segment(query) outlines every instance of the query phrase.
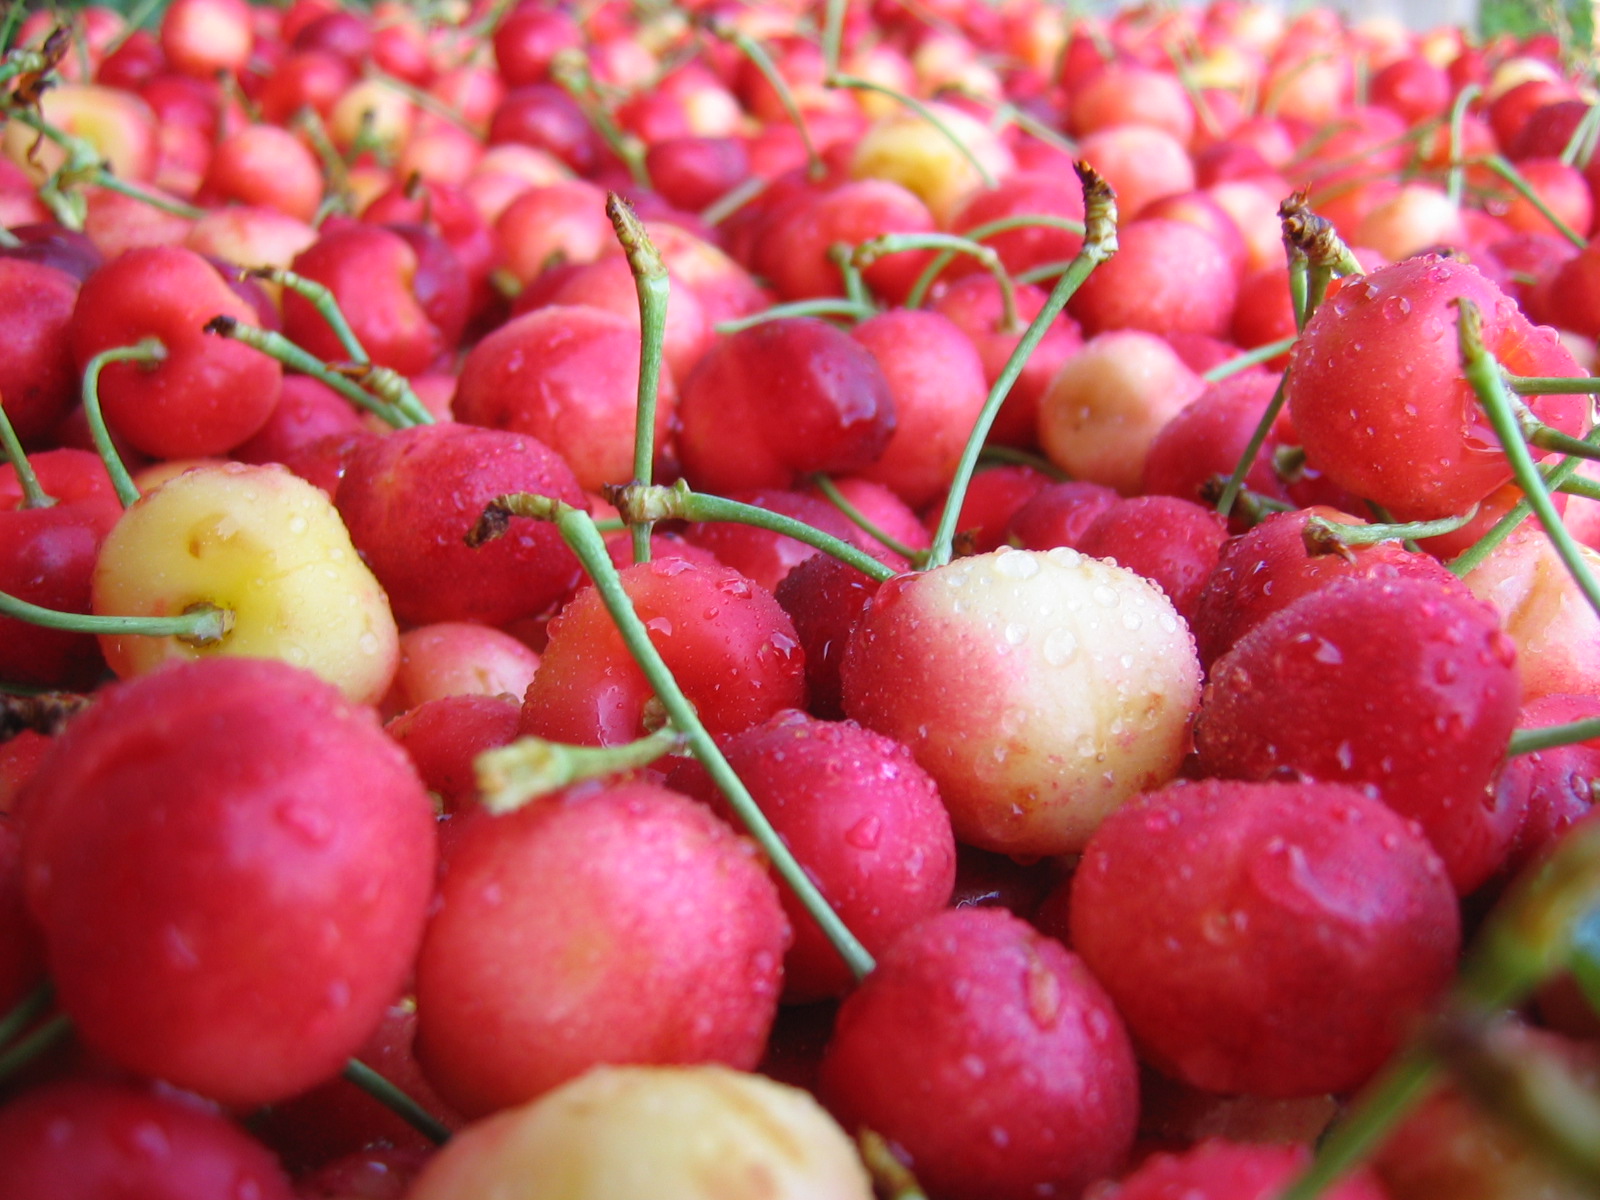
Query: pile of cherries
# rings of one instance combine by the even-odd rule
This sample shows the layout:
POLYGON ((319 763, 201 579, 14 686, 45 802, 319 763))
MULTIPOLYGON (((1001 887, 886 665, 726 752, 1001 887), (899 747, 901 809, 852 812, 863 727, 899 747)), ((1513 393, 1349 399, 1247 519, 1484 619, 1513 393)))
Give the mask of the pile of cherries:
POLYGON ((1075 18, 1044 0, 627 1, 170 1, 141 28, 100 6, 0 20, 0 1196, 415 1200, 926 1196, 932 1200, 1382 1200, 1584 1194, 1600 1185, 1600 582, 1600 438, 1594 428, 1600 106, 1566 29, 1518 43, 1224 1, 1075 18))

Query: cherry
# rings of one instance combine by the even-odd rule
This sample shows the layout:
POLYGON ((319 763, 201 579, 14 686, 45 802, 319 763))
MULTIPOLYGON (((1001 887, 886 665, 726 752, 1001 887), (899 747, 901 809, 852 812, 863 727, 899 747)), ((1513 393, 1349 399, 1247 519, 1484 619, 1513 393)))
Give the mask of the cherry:
POLYGON ((81 286, 70 327, 71 350, 80 372, 96 355, 153 338, 160 342, 159 359, 138 362, 112 362, 99 373, 99 395, 108 424, 136 448, 159 457, 205 456, 225 452, 259 431, 277 402, 282 374, 277 362, 238 341, 206 335, 203 327, 219 314, 253 325, 257 317, 208 262, 193 252, 168 246, 130 250, 99 269, 81 286))
MULTIPOLYGON (((1343 487, 1382 506, 1402 521, 1458 515, 1510 478, 1510 467, 1461 371, 1452 302, 1468 298, 1483 312, 1483 343, 1508 371, 1535 376, 1572 376, 1581 369, 1552 333, 1535 328, 1504 295, 1470 265, 1426 255, 1335 283, 1294 349, 1286 388, 1288 409, 1310 460, 1343 487)), ((1584 408, 1565 397, 1534 397, 1530 405, 1542 419, 1573 435, 1584 432, 1584 408)))
MULTIPOLYGON (((1180 1196, 1187 1200, 1272 1200, 1310 1164, 1312 1154, 1305 1145, 1248 1144, 1213 1138, 1199 1142, 1184 1152, 1155 1154, 1117 1182, 1098 1185, 1085 1194, 1085 1200, 1165 1200, 1180 1196)), ((1386 1200, 1388 1195, 1368 1172, 1361 1172, 1324 1191, 1329 1200, 1386 1200)))
POLYGON ((1523 814, 1499 805, 1488 789, 1515 723, 1519 690, 1514 647, 1490 608, 1455 589, 1417 578, 1353 578, 1335 582, 1300 597, 1241 637, 1213 666, 1194 729, 1200 767, 1209 774, 1235 779, 1268 779, 1288 770, 1305 778, 1365 785, 1402 815, 1417 820, 1446 864, 1452 882, 1463 895, 1492 875, 1508 852, 1523 814), (1295 700, 1283 703, 1284 688, 1295 700))
POLYGON ((1177 331, 1224 335, 1230 328, 1237 291, 1238 269, 1217 237, 1189 221, 1149 216, 1124 225, 1118 231, 1119 251, 1094 271, 1074 295, 1067 308, 1090 336, 1109 329, 1137 329, 1161 333, 1177 331))
MULTIPOLYGON (((932 779, 915 763, 903 745, 850 723, 830 723, 790 709, 726 740, 724 753, 776 830, 817 883, 825 898, 870 953, 882 951, 901 931, 941 910, 949 901, 955 878, 956 850, 949 820, 932 779)), ((788 890, 780 895, 795 935, 784 963, 786 999, 793 1002, 843 994, 855 982, 847 964, 788 890)), ((721 795, 698 763, 685 763, 669 773, 667 784, 717 806, 721 795)))
POLYGON ((464 541, 486 504, 502 495, 528 490, 582 504, 582 491, 561 457, 529 435, 457 425, 434 425, 400 430, 354 447, 334 498, 356 546, 383 584, 399 619, 414 625, 444 620, 474 620, 497 624, 536 614, 566 597, 578 580, 579 567, 553 527, 537 522, 516 520, 510 535, 475 550, 464 541))
MULTIPOLYGON (((633 475, 641 346, 637 314, 632 319, 588 304, 561 304, 532 310, 503 324, 480 341, 463 361, 452 407, 462 422, 532 436, 561 456, 583 488, 594 492, 611 483, 626 483, 633 475)), ((655 445, 664 444, 673 420, 677 392, 670 373, 663 373, 658 389, 654 431, 655 445)))
POLYGON ((473 760, 482 752, 509 744, 517 737, 520 721, 520 701, 514 696, 459 693, 423 700, 387 723, 386 731, 403 748, 429 791, 437 797, 445 814, 460 814, 475 807, 479 796, 473 760))
POLYGON ((859 477, 885 484, 910 506, 923 507, 948 487, 977 418, 985 404, 989 390, 982 361, 970 339, 955 323, 938 312, 902 309, 879 314, 857 325, 850 335, 873 354, 888 382, 895 416, 895 428, 878 459, 859 468, 859 477))
POLYGON ((67 335, 78 294, 78 282, 70 273, 45 263, 8 255, 0 258, 0 322, 7 330, 8 352, 0 363, 0 393, 8 419, 25 444, 36 444, 59 423, 77 400, 78 376, 67 335))
POLYGON ((1108 817, 1090 841, 1071 884, 1071 942, 1113 998, 1143 1056, 1159 1069, 1209 1091, 1291 1097, 1348 1089, 1364 1081, 1390 1055, 1407 1032, 1406 1021, 1431 1004, 1452 976, 1460 937, 1455 895, 1439 858, 1413 825, 1352 787, 1309 783, 1243 783, 1218 780, 1172 787, 1138 797, 1108 817))
POLYGON ((1192 620, 1200 592, 1216 564, 1227 534, 1225 521, 1212 509, 1174 496, 1144 496, 1118 500, 1106 506, 1085 528, 1073 546, 1089 556, 1109 559, 1159 585, 1185 622, 1192 620))
POLYGON ((213 658, 180 664, 100 692, 96 704, 65 731, 19 800, 26 897, 43 930, 56 993, 85 1043, 127 1068, 233 1104, 259 1104, 290 1096, 334 1074, 373 1029, 410 969, 432 888, 435 850, 432 810, 413 770, 368 714, 307 672, 267 659, 213 658), (109 794, 123 799, 110 810, 99 801, 109 794))
POLYGON ((1273 514, 1223 547, 1218 563, 1202 589, 1192 623, 1201 659, 1209 667, 1253 627, 1304 595, 1338 579, 1356 577, 1383 579, 1419 576, 1447 588, 1461 586, 1433 557, 1406 550, 1398 541, 1385 541, 1317 551, 1307 545, 1306 530, 1312 518, 1359 524, 1359 520, 1325 507, 1273 514))
POLYGON ((934 1194, 957 1200, 1015 1200, 1054 1192, 1068 1196, 1120 1167, 1132 1144, 1137 1111, 1137 1078, 1131 1049, 1116 1010, 1079 958, 1002 909, 949 910, 910 929, 892 943, 869 978, 844 1001, 820 1068, 819 1088, 826 1102, 847 1128, 869 1128, 900 1148, 918 1180, 934 1194))
MULTIPOLYGON (((782 708, 804 708, 804 662, 794 628, 768 591, 727 567, 699 565, 683 558, 639 563, 621 571, 622 584, 657 648, 711 733, 730 734, 758 723, 782 708)), ((654 698, 645 676, 627 651, 596 589, 582 588, 550 625, 549 642, 525 698, 522 731, 552 740, 589 745, 616 745, 646 733, 646 707, 654 698)))
POLYGON ((601 1062, 670 1063, 721 1062, 747 1070, 758 1061, 776 1010, 789 927, 774 887, 748 844, 701 805, 650 784, 621 782, 572 788, 504 816, 477 815, 453 838, 439 901, 417 961, 418 1054, 429 1080, 444 1098, 470 1117, 533 1099, 601 1062))
POLYGON ((882 455, 895 428, 894 400, 889 383, 871 352, 842 331, 816 318, 792 317, 769 320, 721 338, 711 346, 681 388, 677 445, 686 477, 697 487, 717 493, 767 487, 788 488, 809 472, 853 472, 874 463, 882 455), (770 402, 774 392, 787 397, 781 409, 770 402))
POLYGON ((71 1079, 31 1090, 0 1109, 0 1151, 7 1164, 7 1194, 15 1200, 38 1200, 66 1196, 134 1194, 173 1200, 201 1200, 222 1195, 249 1195, 265 1200, 291 1200, 296 1194, 274 1155, 214 1109, 180 1093, 117 1082, 71 1079))
MULTIPOLYGON (((91 606, 91 580, 102 542, 123 513, 104 467, 96 456, 83 450, 61 449, 32 456, 29 463, 42 488, 56 503, 41 508, 27 505, 13 464, 0 464, 0 591, 33 604, 59 612, 88 613, 91 606)), ((90 689, 102 679, 106 667, 98 646, 90 635, 32 626, 12 617, 0 617, 0 678, 9 683, 51 688, 90 689)))
POLYGON ((1004 549, 889 580, 878 589, 850 641, 841 670, 845 712, 863 724, 905 742, 937 782, 960 839, 980 847, 1023 856, 1078 850, 1104 815, 1128 796, 1173 778, 1184 754, 1200 675, 1189 632, 1159 589, 1133 573, 1065 548, 1042 552, 1004 549))

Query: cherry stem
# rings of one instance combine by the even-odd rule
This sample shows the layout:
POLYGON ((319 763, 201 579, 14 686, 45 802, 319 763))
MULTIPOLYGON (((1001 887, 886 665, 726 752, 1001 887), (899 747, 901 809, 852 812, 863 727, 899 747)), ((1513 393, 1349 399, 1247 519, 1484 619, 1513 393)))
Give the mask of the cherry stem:
POLYGON ((697 522, 734 522, 750 525, 792 538, 841 560, 881 583, 897 573, 861 549, 802 521, 761 507, 692 490, 685 481, 680 480, 671 486, 607 486, 603 493, 628 523, 676 519, 697 522))
POLYGON ((105 422, 99 394, 99 379, 105 365, 118 362, 132 362, 158 364, 166 359, 166 347, 156 337, 148 337, 131 345, 107 349, 93 356, 86 366, 81 386, 81 398, 90 432, 98 454, 104 463, 116 494, 122 506, 127 508, 139 499, 140 494, 113 443, 105 422))
POLYGON ((274 267, 262 267, 240 271, 242 277, 253 277, 282 287, 294 292, 306 301, 331 328, 350 362, 367 365, 371 360, 346 318, 333 292, 325 285, 291 270, 274 267))
POLYGON ((50 507, 58 503, 42 487, 17 434, 4 408, 3 397, 0 397, 0 458, 10 463, 15 470, 21 495, 19 509, 33 509, 50 507))
POLYGON ((758 177, 751 177, 736 185, 703 209, 699 215, 707 225, 715 227, 763 192, 770 184, 769 180, 758 177))
MULTIPOLYGON (((1582 475, 1566 480, 1557 487, 1552 486, 1552 490, 1587 499, 1600 500, 1600 481, 1582 475)), ((1587 454, 1583 456, 1586 460, 1591 455, 1587 454)), ((1595 448, 1590 447, 1592 454, 1595 448)))
POLYGON ((1530 377, 1503 373, 1506 385, 1514 395, 1594 394, 1600 391, 1600 378, 1590 376, 1572 377, 1530 377))
MULTIPOLYGON (((980 225, 966 231, 963 237, 978 244, 995 234, 1021 228, 1045 227, 1060 229, 1082 235, 1084 231, 1082 222, 1049 214, 1019 214, 980 225)), ((905 308, 919 308, 938 277, 954 258, 965 247, 950 247, 937 254, 915 281, 905 300, 905 308)), ((1069 264, 1063 263, 1052 275, 1059 275, 1069 264)), ((1014 322, 1003 330, 1008 333, 1016 331, 1014 322)), ((1013 282, 1008 275, 1004 286, 1013 282)))
POLYGON ((875 314, 876 310, 867 288, 860 268, 854 260, 854 247, 840 241, 829 247, 827 256, 838 268, 841 274, 841 280, 846 299, 854 304, 871 309, 875 314))
POLYGON ((849 0, 826 0, 821 41, 824 63, 825 77, 830 77, 839 71, 844 21, 849 0))
MULTIPOLYGON (((1001 123, 1001 128, 1006 124, 1014 125, 1033 137, 1069 155, 1076 156, 1079 148, 1073 141, 1043 121, 1011 103, 1002 103, 994 111, 994 120, 1001 123)), ((972 100, 981 101, 992 99, 968 89, 957 87, 956 91, 972 100)))
POLYGON ((1279 1200, 1313 1200, 1351 1171, 1366 1161, 1403 1117, 1434 1091, 1440 1080, 1441 1068, 1432 1054, 1422 1047, 1411 1048, 1392 1060, 1355 1099, 1337 1124, 1326 1134, 1311 1165, 1281 1193, 1279 1200))
POLYGON ((560 743, 529 736, 478 755, 473 763, 484 809, 495 815, 511 814, 536 799, 583 780, 616 774, 653 763, 664 756, 685 751, 688 740, 669 724, 646 737, 618 746, 595 747, 560 743))
POLYGON ((1600 1179, 1600 1098, 1581 1083, 1558 1055, 1540 1044, 1509 1044, 1501 1034, 1512 1025, 1509 1019, 1497 1014, 1465 1014, 1457 1021, 1441 1021, 1433 1039, 1456 1084, 1490 1116, 1515 1130, 1538 1157, 1557 1166, 1592 1194, 1600 1179))
POLYGON ((86 139, 67 134, 44 120, 32 110, 17 106, 8 106, 5 110, 8 117, 37 132, 66 151, 66 159, 53 178, 57 189, 87 182, 138 200, 160 211, 191 220, 196 220, 205 215, 205 210, 136 184, 118 178, 109 170, 96 147, 86 139))
POLYGON ((888 86, 847 74, 833 74, 827 77, 827 86, 880 94, 895 100, 916 113, 942 134, 975 171, 983 187, 991 190, 998 184, 993 174, 972 151, 926 103, 888 86))
POLYGON ((71 1021, 65 1014, 57 1014, 14 1043, 0 1055, 0 1084, 70 1036, 73 1028, 71 1021))
MULTIPOLYGON (((641 348, 637 395, 632 482, 649 487, 653 481, 654 435, 671 283, 666 266, 631 207, 617 193, 608 193, 606 209, 633 275, 640 311, 641 348)), ((636 563, 649 561, 652 522, 642 521, 631 528, 633 558, 636 563)))
POLYGON ((404 97, 416 107, 474 136, 479 132, 459 111, 432 94, 388 72, 368 61, 363 68, 364 77, 385 87, 404 97))
POLYGON ((235 620, 233 611, 208 603, 199 603, 179 614, 170 616, 113 616, 89 613, 70 613, 38 606, 0 590, 0 614, 37 626, 68 632, 113 636, 173 637, 193 646, 210 646, 221 642, 233 628, 235 620))
POLYGON ((1270 342, 1222 362, 1202 373, 1201 379, 1209 383, 1216 383, 1257 365, 1267 362, 1292 349, 1298 339, 1295 335, 1270 342))
MULTIPOLYGON (((279 333, 244 323, 230 316, 218 315, 204 327, 204 332, 237 340, 273 358, 290 369, 315 378, 348 400, 358 408, 375 416, 395 429, 434 422, 432 416, 417 402, 415 411, 405 411, 397 404, 373 394, 345 374, 305 351, 279 333)), ((365 380, 382 382, 382 367, 362 371, 365 380)))
POLYGON ((1511 162, 1501 155, 1495 153, 1478 161, 1508 184, 1523 198, 1533 205, 1540 214, 1548 220, 1558 233, 1580 250, 1587 244, 1587 240, 1571 228, 1528 183, 1511 162))
POLYGON ((1003 445, 984 445, 979 457, 980 466, 989 466, 998 464, 1026 466, 1041 473, 1058 482, 1071 480, 1070 474, 1040 454, 1019 447, 1003 445))
POLYGON ((1464 372, 1493 427, 1510 464, 1515 479, 1569 573, 1595 612, 1600 615, 1600 585, 1587 567, 1579 547, 1556 510, 1547 485, 1522 436, 1498 362, 1482 341, 1481 316, 1476 306, 1464 298, 1455 301, 1458 311, 1458 333, 1464 372))
POLYGON ((652 183, 646 163, 646 148, 638 138, 619 127, 599 94, 582 51, 571 49, 558 52, 551 63, 550 76, 577 104, 604 141, 623 163, 633 183, 641 188, 652 189, 652 183))
POLYGON ((318 228, 328 216, 336 212, 351 212, 354 208, 354 199, 349 184, 349 165, 334 144, 320 115, 309 105, 298 111, 290 123, 290 127, 304 136, 319 160, 324 178, 324 196, 310 224, 318 228))
POLYGON ((1507 757, 1514 757, 1547 749, 1584 742, 1600 736, 1600 718, 1590 718, 1562 724, 1513 731, 1507 751, 1507 757))
POLYGON ((1594 154, 1597 136, 1600 136, 1600 104, 1590 104, 1575 128, 1559 157, 1561 162, 1568 167, 1574 167, 1589 160, 1594 154))
POLYGON ((550 497, 523 494, 502 496, 490 505, 472 537, 492 537, 510 515, 552 520, 589 575, 624 642, 661 703, 671 724, 677 728, 784 882, 817 923, 858 980, 869 974, 875 965, 872 958, 831 907, 766 818, 701 721, 650 638, 648 629, 638 616, 594 522, 587 512, 550 497))
POLYGON ((822 180, 826 174, 826 166, 811 137, 806 121, 787 81, 778 70, 762 44, 722 19, 712 17, 705 25, 712 35, 733 45, 751 62, 773 88, 790 121, 798 132, 808 162, 807 175, 813 182, 822 180))
POLYGON ((1286 400, 1287 370, 1279 379, 1272 397, 1263 412, 1248 442, 1217 500, 1216 511, 1225 519, 1231 515, 1236 500, 1244 486, 1244 481, 1252 468, 1271 429, 1281 412, 1286 400))
POLYGON ((921 562, 924 553, 895 538, 873 522, 841 492, 831 478, 822 474, 812 476, 812 482, 828 501, 853 523, 884 547, 916 564, 921 562))
POLYGON ((0 1020, 0 1047, 6 1046, 42 1017, 53 1006, 55 994, 53 984, 45 978, 15 1004, 0 1020))
POLYGON ((890 1200, 927 1200, 926 1194, 910 1169, 896 1157, 887 1139, 870 1128, 863 1128, 858 1135, 857 1143, 861 1159, 874 1183, 874 1192, 890 1200))
POLYGON ((864 320, 878 314, 879 310, 871 302, 835 297, 824 297, 778 305, 746 317, 717 323, 713 328, 717 333, 725 335, 741 331, 770 321, 800 316, 841 316, 864 320))
POLYGON ((853 252, 852 261, 857 269, 864 270, 879 258, 896 252, 935 249, 942 251, 918 279, 904 307, 919 308, 927 289, 921 286, 926 279, 931 286, 930 270, 934 278, 958 254, 970 255, 994 277, 1000 290, 1002 305, 1001 331, 1010 334, 1020 331, 1014 284, 996 251, 967 236, 938 232, 885 234, 860 243, 853 252))
MULTIPOLYGON (((1478 541, 1447 564, 1447 568, 1459 577, 1463 577, 1478 565, 1533 512, 1527 496, 1506 512, 1478 541)), ((1551 490, 1564 489, 1571 483, 1587 457, 1567 456, 1557 463, 1541 466, 1539 473, 1551 490)), ((1600 444, 1600 425, 1589 434, 1586 444, 1592 447, 1600 444)))
POLYGON ((381 1074, 353 1056, 346 1063, 341 1073, 344 1078, 388 1108, 436 1145, 448 1141, 452 1132, 412 1098, 381 1074))
POLYGON ((1448 156, 1450 164, 1446 181, 1446 194, 1452 204, 1459 208, 1463 200, 1465 176, 1465 164, 1462 157, 1464 120, 1469 105, 1482 94, 1482 89, 1476 84, 1468 84, 1457 94, 1449 112, 1448 123, 1448 156))
POLYGON ((1356 525, 1334 521, 1319 515, 1308 517, 1303 534, 1307 547, 1314 553, 1336 551, 1340 547, 1371 545, 1387 541, 1406 541, 1448 534, 1466 525, 1476 516, 1479 506, 1475 504, 1465 514, 1434 520, 1356 525))
POLYGON ((951 559, 965 495, 988 435, 1004 401, 1028 359, 1077 290, 1099 264, 1111 258, 1118 249, 1115 192, 1090 164, 1081 160, 1074 165, 1084 189, 1086 236, 1080 251, 1052 289, 1039 313, 1034 317, 994 383, 972 429, 955 472, 926 561, 929 567, 945 566, 951 559))

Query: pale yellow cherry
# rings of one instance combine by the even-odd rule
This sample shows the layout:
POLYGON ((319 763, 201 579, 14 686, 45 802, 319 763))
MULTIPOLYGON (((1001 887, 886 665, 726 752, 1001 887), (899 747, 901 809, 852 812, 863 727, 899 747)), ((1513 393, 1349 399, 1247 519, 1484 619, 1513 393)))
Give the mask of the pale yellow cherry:
POLYGON ((601 1066, 523 1106, 501 1111, 460 1131, 429 1162, 408 1193, 408 1200, 605 1200, 647 1196, 657 1200, 724 1200, 735 1197, 769 1200, 870 1200, 873 1188, 848 1136, 808 1093, 761 1076, 713 1066, 601 1066))
POLYGON ((110 666, 121 678, 144 674, 168 661, 216 654, 279 659, 306 668, 339 687, 353 702, 374 703, 387 691, 398 662, 398 632, 384 592, 356 552, 341 520, 324 492, 280 467, 230 463, 200 466, 173 477, 132 505, 105 539, 93 581, 93 611, 120 616, 169 616, 206 604, 232 612, 232 627, 217 643, 201 646, 171 637, 101 636, 102 649, 110 666))

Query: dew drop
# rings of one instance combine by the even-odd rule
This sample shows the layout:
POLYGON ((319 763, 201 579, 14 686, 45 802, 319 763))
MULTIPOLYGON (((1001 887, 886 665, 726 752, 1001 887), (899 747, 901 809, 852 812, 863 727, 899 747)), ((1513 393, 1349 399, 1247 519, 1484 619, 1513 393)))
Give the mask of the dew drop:
POLYGON ((996 554, 992 561, 995 572, 1009 579, 1018 580, 1029 579, 1038 573, 1040 567, 1036 557, 1033 553, 1017 550, 1004 550, 996 554))
POLYGON ((1076 636, 1070 631, 1065 629, 1057 629, 1050 632, 1045 638, 1042 651, 1045 662, 1052 666, 1063 666, 1075 656, 1078 644, 1076 636))
POLYGON ((870 815, 853 824, 845 835, 845 841, 854 848, 868 851, 876 849, 881 839, 882 825, 880 818, 874 815, 870 815))

